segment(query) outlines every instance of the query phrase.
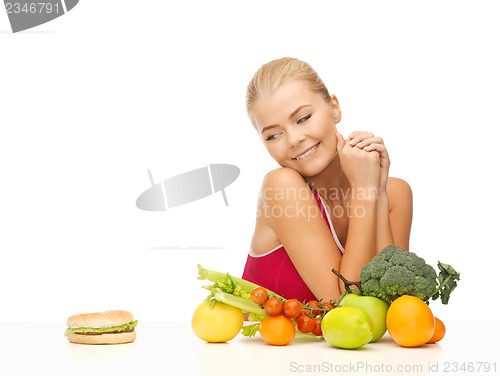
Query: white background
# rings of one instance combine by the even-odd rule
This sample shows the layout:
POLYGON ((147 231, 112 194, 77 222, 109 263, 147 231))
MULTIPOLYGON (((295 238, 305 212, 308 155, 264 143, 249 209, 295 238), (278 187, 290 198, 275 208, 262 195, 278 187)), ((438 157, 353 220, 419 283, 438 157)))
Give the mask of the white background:
POLYGON ((186 321, 206 294, 196 279, 197 265, 241 276, 253 230, 257 193, 264 173, 278 166, 267 154, 246 116, 244 99, 247 82, 263 63, 288 55, 310 62, 340 101, 343 117, 338 129, 346 136, 353 130, 369 130, 384 137, 392 162, 390 175, 403 178, 411 184, 414 196, 414 217, 410 248, 435 267, 439 259, 460 271, 462 278, 447 307, 432 301, 431 308, 442 320, 486 320, 495 317, 498 265, 498 156, 500 85, 498 42, 500 31, 497 2, 427 1, 410 2, 260 1, 82 1, 65 16, 26 32, 12 35, 6 14, 0 14, 0 160, 1 166, 0 203, 0 322, 59 322, 63 331, 68 315, 111 309, 127 309, 142 321, 186 321), (230 163, 241 168, 240 178, 225 190, 230 204, 226 207, 220 194, 165 212, 144 212, 135 207, 135 199, 150 185, 147 169, 151 169, 156 182, 209 163, 230 163))

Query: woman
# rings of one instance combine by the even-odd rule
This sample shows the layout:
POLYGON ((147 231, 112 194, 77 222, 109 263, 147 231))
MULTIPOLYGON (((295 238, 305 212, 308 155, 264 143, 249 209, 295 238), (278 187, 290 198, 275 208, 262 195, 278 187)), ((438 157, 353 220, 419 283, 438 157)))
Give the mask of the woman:
POLYGON ((382 139, 367 132, 353 132, 346 140, 337 131, 337 125, 342 118, 337 98, 329 93, 324 84, 309 64, 293 58, 283 58, 263 65, 255 74, 247 89, 247 111, 251 121, 269 153, 282 167, 269 172, 264 179, 259 197, 255 230, 243 277, 288 298, 295 298, 301 301, 320 299, 326 301, 338 299, 343 290, 343 283, 330 271, 333 266, 349 280, 359 280, 360 269, 386 245, 395 244, 408 250, 412 213, 412 194, 409 185, 401 179, 388 178, 390 160, 382 139))

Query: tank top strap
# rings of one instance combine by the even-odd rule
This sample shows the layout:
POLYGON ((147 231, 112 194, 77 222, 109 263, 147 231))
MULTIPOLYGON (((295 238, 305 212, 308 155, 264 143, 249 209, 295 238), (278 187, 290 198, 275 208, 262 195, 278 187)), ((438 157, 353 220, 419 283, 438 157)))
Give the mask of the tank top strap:
POLYGON ((338 238, 338 237, 333 226, 333 224, 327 211, 323 201, 320 195, 308 184, 308 186, 311 190, 317 202, 320 209, 322 215, 330 230, 339 249, 342 254, 344 253, 344 249, 338 238))

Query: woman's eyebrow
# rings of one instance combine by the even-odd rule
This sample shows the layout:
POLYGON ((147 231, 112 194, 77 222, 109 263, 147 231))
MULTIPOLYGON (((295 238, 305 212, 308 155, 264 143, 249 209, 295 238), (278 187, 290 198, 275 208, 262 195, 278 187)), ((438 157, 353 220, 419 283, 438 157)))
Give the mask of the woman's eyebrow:
POLYGON ((276 124, 271 125, 267 126, 262 129, 261 134, 262 134, 266 131, 270 129, 278 127, 278 125, 276 124))
POLYGON ((309 104, 305 104, 300 106, 294 111, 290 114, 289 119, 290 119, 296 115, 302 108, 307 107, 312 105, 309 104))
MULTIPOLYGON (((305 107, 312 106, 311 104, 306 104, 300 106, 296 109, 289 115, 289 119, 293 118, 301 109, 305 107)), ((278 127, 278 125, 277 124, 273 124, 265 127, 262 129, 261 134, 262 134, 266 131, 273 128, 278 127)))

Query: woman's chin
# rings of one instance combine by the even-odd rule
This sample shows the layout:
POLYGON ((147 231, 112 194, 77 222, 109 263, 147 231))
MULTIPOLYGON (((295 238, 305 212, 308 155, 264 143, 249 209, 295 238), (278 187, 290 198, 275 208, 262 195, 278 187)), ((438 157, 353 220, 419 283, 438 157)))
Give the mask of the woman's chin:
POLYGON ((332 158, 325 159, 319 158, 299 168, 294 168, 305 178, 309 178, 314 177, 320 174, 326 170, 335 159, 335 155, 333 155, 332 158))
POLYGON ((315 166, 311 165, 297 170, 304 178, 310 178, 316 176, 326 169, 322 166, 315 166))

